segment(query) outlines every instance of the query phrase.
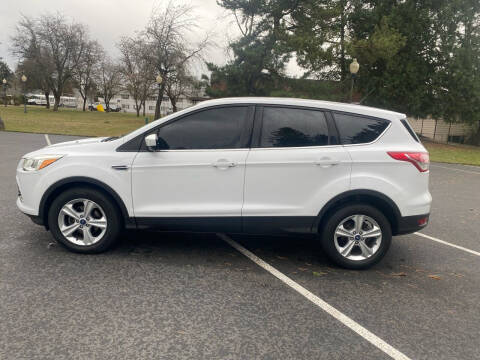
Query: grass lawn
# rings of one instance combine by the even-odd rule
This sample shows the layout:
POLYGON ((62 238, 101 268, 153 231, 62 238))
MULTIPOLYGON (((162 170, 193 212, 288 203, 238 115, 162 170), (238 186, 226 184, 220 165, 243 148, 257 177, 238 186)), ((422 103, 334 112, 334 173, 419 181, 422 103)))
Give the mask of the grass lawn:
MULTIPOLYGON (((27 115, 23 111, 23 106, 12 106, 4 107, 3 104, 0 108, 0 116, 5 124, 5 130, 10 131, 15 131, 39 133, 61 134, 87 136, 116 136, 127 133, 140 127, 145 124, 144 117, 137 118, 135 114, 128 113, 84 112, 73 109, 61 109, 57 112, 53 112, 53 110, 38 106, 27 106, 27 115)), ((150 122, 154 116, 149 115, 150 122)))
POLYGON ((429 152, 431 161, 438 162, 451 163, 455 163, 480 166, 480 147, 471 146, 463 145, 457 145, 441 144, 423 141, 424 146, 426 147, 429 152))

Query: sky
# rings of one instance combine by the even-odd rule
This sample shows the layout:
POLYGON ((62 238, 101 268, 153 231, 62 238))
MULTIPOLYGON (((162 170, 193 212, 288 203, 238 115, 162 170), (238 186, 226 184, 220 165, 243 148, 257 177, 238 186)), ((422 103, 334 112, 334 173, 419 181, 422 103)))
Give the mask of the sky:
MULTIPOLYGON (((69 19, 85 24, 89 28, 91 37, 98 40, 112 57, 119 55, 116 45, 122 36, 130 36, 144 28, 147 23, 153 9, 167 3, 169 0, 1 0, 2 4, 0 11, 0 56, 13 70, 18 60, 10 52, 10 37, 14 34, 16 25, 22 14, 33 18, 45 13, 61 12, 69 19)), ((193 43, 197 35, 201 39, 203 33, 209 32, 215 45, 210 47, 205 57, 210 61, 220 65, 224 64, 228 58, 227 46, 229 42, 239 36, 239 31, 231 15, 224 9, 216 4, 216 0, 176 0, 176 2, 190 4, 194 9, 194 15, 197 21, 198 30, 190 36, 193 43)), ((300 71, 293 61, 287 66, 287 74, 296 75, 300 71)), ((206 70, 202 65, 197 65, 193 72, 200 74, 206 70)))

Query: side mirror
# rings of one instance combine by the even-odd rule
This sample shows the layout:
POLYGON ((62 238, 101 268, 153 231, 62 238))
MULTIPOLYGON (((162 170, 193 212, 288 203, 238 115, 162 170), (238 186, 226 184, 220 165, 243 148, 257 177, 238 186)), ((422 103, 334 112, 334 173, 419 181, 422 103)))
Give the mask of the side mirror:
POLYGON ((145 143, 148 149, 148 150, 153 151, 157 146, 157 139, 158 141, 157 135, 158 134, 154 133, 146 136, 145 137, 145 143))

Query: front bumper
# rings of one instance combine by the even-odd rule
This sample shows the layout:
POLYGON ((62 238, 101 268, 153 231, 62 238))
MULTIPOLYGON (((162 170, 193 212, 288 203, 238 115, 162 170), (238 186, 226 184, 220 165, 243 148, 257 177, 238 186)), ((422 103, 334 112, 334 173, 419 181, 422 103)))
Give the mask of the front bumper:
POLYGON ((399 235, 413 233, 422 229, 426 227, 429 223, 429 219, 430 213, 426 214, 401 217, 398 219, 398 223, 393 235, 399 235))

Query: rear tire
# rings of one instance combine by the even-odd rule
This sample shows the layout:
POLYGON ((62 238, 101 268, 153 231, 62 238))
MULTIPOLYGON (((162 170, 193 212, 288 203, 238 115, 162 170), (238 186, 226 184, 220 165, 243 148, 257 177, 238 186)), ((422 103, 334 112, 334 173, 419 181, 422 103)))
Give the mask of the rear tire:
POLYGON ((48 225, 55 239, 71 251, 81 253, 99 253, 105 251, 113 245, 116 241, 122 228, 122 221, 121 214, 113 200, 102 192, 92 188, 86 187, 76 187, 67 190, 58 195, 52 203, 48 213, 48 225))
POLYGON ((377 263, 384 257, 390 246, 392 237, 391 224, 383 214, 376 208, 367 204, 352 204, 336 209, 323 224, 323 226, 320 230, 322 246, 327 255, 333 262, 342 267, 349 269, 366 269, 377 263))

